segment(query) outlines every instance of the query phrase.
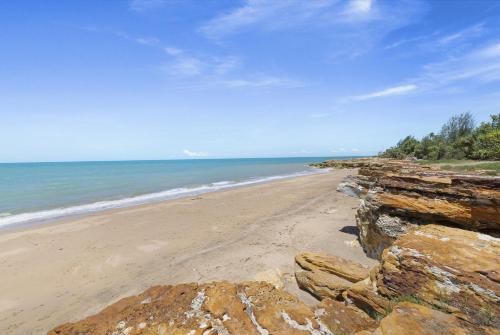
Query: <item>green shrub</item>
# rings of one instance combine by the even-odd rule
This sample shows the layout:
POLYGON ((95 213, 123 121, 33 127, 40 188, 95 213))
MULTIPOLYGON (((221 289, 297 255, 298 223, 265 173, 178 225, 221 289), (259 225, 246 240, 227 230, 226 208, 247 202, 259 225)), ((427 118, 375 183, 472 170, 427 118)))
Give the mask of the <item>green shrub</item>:
POLYGON ((457 159, 471 159, 494 160, 500 160, 500 114, 496 115, 491 115, 491 122, 484 122, 477 128, 474 127, 475 123, 470 113, 464 113, 453 117, 443 126, 439 134, 431 133, 423 137, 420 141, 412 136, 408 136, 398 142, 395 146, 390 148, 379 154, 379 156, 388 158, 403 159, 409 157, 428 160, 457 159))

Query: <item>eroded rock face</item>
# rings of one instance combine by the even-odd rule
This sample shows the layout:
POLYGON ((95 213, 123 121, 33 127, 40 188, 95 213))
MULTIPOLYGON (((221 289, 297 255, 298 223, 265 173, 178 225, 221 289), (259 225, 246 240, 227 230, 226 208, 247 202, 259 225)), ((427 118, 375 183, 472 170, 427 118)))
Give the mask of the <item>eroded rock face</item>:
POLYGON ((356 334, 359 335, 364 334, 381 335, 468 335, 491 334, 499 334, 495 329, 475 325, 448 314, 420 305, 407 302, 403 302, 396 305, 391 313, 381 321, 379 328, 372 333, 366 332, 356 334))
POLYGON ((455 228, 435 225, 426 225, 401 237, 383 253, 380 270, 377 276, 377 286, 380 293, 387 297, 414 296, 429 304, 477 324, 485 324, 500 327, 500 239, 483 234, 455 228))
POLYGON ((482 232, 494 236, 500 236, 500 178, 461 174, 438 170, 410 162, 379 159, 365 159, 348 161, 331 161, 333 167, 358 167, 358 176, 348 176, 339 186, 338 190, 350 196, 360 197, 361 201, 356 216, 360 242, 367 254, 371 257, 379 259, 383 250, 392 244, 394 240, 419 226, 432 223, 458 227, 469 230, 482 232))
POLYGON ((278 334, 304 334, 329 335, 333 334, 321 318, 325 318, 325 307, 311 309, 288 293, 264 282, 248 282, 237 284, 226 282, 215 282, 206 284, 183 284, 172 286, 159 286, 153 287, 139 295, 123 299, 96 314, 78 322, 64 324, 49 332, 49 335, 64 334, 73 335, 90 334, 94 335, 105 334, 121 335, 152 334, 167 335, 249 334, 261 335, 278 334))

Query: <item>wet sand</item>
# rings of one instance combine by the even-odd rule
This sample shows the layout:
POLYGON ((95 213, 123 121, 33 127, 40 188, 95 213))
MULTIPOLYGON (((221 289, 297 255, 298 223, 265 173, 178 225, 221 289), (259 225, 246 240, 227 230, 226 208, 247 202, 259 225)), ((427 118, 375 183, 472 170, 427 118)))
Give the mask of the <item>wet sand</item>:
POLYGON ((359 200, 347 197, 335 190, 342 178, 353 170, 337 170, 329 173, 299 177, 240 188, 204 194, 199 196, 101 212, 78 218, 71 218, 52 223, 0 232, 0 334, 43 334, 56 325, 90 315, 122 297, 138 293, 154 284, 171 284, 180 282, 226 280, 234 281, 251 280, 264 271, 282 272, 286 289, 313 304, 313 298, 298 289, 293 276, 294 255, 301 251, 323 251, 371 266, 377 262, 367 258, 356 242, 354 213, 359 200))

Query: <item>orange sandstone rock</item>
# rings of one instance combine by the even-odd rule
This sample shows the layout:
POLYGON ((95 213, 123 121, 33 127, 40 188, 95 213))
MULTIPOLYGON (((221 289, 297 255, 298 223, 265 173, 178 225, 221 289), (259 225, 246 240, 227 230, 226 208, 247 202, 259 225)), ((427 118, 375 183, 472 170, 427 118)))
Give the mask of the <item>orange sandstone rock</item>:
POLYGON ((388 297, 411 296, 417 297, 429 304, 457 315, 478 324, 487 324, 500 327, 500 283, 499 279, 500 269, 500 239, 483 234, 466 230, 435 225, 426 225, 401 237, 390 247, 385 250, 382 256, 380 271, 377 276, 378 291, 388 297))
MULTIPOLYGON (((380 322, 380 327, 371 334, 374 335, 463 335, 498 334, 498 330, 487 327, 481 327, 462 320, 450 314, 445 313, 420 305, 406 302, 402 302, 395 306, 392 312, 380 322)), ((365 332, 356 335, 369 334, 365 332)))
POLYGON ((195 335, 210 334, 239 334, 260 335, 279 334, 304 335, 313 333, 319 335, 331 335, 332 333, 319 317, 323 310, 319 312, 308 307, 290 294, 264 282, 248 282, 237 284, 226 282, 215 282, 206 284, 181 284, 173 286, 155 286, 136 296, 125 298, 106 308, 99 313, 77 322, 64 324, 50 331, 48 335, 76 335, 86 334, 91 335, 110 334, 117 335, 158 334, 162 335, 185 334, 195 335))
POLYGON ((323 272, 332 274, 351 282, 357 282, 366 278, 369 276, 369 269, 361 265, 361 264, 338 257, 330 255, 319 253, 303 252, 305 253, 298 254, 295 258, 296 262, 305 270, 316 272, 323 272))

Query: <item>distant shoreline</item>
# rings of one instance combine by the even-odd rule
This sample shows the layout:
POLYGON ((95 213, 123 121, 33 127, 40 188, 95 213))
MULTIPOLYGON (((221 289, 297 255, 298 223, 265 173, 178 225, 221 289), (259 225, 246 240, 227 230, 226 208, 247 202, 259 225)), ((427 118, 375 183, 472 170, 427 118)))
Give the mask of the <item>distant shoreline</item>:
POLYGON ((193 196, 225 190, 244 187, 259 184, 268 183, 274 181, 316 174, 326 173, 329 169, 310 168, 304 171, 285 175, 280 175, 250 179, 239 182, 235 182, 223 181, 192 188, 178 188, 121 199, 108 201, 102 201, 63 208, 58 208, 34 212, 22 213, 8 216, 0 217, 0 231, 9 230, 43 224, 70 218, 82 217, 86 215, 110 210, 150 204, 193 196))

